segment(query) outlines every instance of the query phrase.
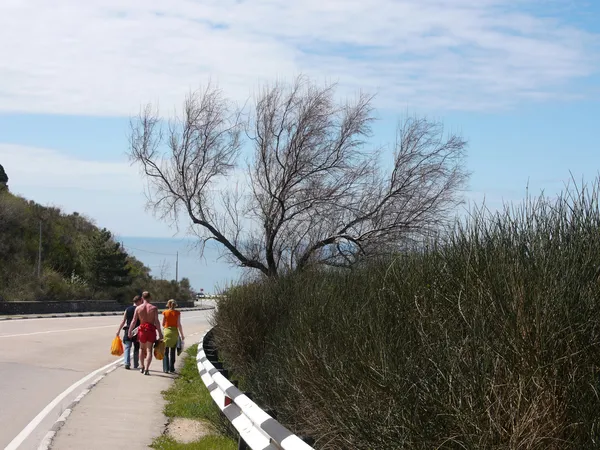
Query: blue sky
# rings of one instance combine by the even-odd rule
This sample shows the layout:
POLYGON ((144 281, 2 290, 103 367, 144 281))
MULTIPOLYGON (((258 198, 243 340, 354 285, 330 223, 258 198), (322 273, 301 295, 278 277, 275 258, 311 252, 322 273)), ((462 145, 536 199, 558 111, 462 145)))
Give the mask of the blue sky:
POLYGON ((318 81, 338 81, 341 97, 362 89, 375 94, 380 121, 375 125, 376 143, 393 141, 395 122, 407 113, 425 114, 444 121, 450 130, 460 131, 469 142, 468 167, 473 173, 466 199, 479 204, 485 196, 488 207, 499 208, 503 201, 520 201, 529 182, 531 192, 557 192, 572 175, 592 180, 600 167, 597 129, 600 122, 600 2, 519 0, 342 0, 290 2, 279 0, 174 0, 168 3, 144 0, 56 0, 6 0, 0 3, 0 41, 11 44, 0 47, 0 160, 9 175, 11 190, 38 201, 82 213, 121 236, 170 237, 176 232, 144 210, 143 181, 126 160, 128 120, 146 102, 158 102, 167 113, 180 105, 185 94, 211 80, 218 83, 232 99, 243 102, 264 82, 306 73, 318 81))

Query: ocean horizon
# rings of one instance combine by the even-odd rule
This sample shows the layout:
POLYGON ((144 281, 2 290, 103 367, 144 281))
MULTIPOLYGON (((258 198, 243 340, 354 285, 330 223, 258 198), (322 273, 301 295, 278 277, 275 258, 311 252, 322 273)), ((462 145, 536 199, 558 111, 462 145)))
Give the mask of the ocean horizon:
POLYGON ((215 242, 209 242, 205 247, 203 257, 197 247, 198 240, 191 238, 158 238, 123 236, 116 236, 116 240, 122 243, 126 251, 149 267, 154 278, 172 280, 176 279, 176 268, 177 254, 179 252, 178 279, 188 278, 194 290, 212 294, 232 284, 236 284, 240 281, 243 271, 240 267, 235 267, 220 258, 219 244, 215 242))

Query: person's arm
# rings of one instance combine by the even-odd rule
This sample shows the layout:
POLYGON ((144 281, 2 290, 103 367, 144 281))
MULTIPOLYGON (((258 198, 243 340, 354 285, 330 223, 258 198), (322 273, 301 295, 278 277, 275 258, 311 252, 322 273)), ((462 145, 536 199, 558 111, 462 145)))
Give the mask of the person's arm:
POLYGON ((181 322, 181 312, 178 316, 178 322, 177 326, 179 331, 179 335, 182 341, 185 339, 181 322))
POLYGON ((165 312, 167 311, 164 311, 162 315, 163 315, 162 323, 162 327, 164 328, 166 324, 166 319, 165 312))
MULTIPOLYGON (((138 309, 136 308, 134 312, 134 315, 132 319, 132 324, 135 324, 138 317, 138 309)), ((132 327, 130 326, 128 330, 128 337, 131 338, 132 336, 132 327)))
POLYGON ((157 307, 155 314, 155 325, 159 333, 159 339, 162 340, 163 338, 163 334, 158 315, 158 309, 157 307))
POLYGON ((123 318, 120 324, 119 325, 118 329, 116 333, 116 336, 119 336, 121 331, 123 327, 126 322, 126 313, 124 313, 123 318))

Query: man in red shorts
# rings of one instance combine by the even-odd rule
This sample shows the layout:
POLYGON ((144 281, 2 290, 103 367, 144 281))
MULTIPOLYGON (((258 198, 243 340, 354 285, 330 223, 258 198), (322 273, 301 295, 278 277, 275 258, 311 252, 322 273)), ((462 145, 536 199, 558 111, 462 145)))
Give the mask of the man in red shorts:
MULTIPOLYGON (((159 332, 159 339, 163 340, 163 336, 158 316, 158 308, 150 303, 151 297, 150 292, 143 292, 142 297, 143 303, 136 308, 132 322, 135 323, 138 318, 140 322, 137 337, 140 344, 140 356, 141 372, 145 375, 149 375, 149 368, 152 361, 153 353, 153 345, 156 340, 156 333, 159 332)), ((130 336, 131 329, 127 331, 130 336)))

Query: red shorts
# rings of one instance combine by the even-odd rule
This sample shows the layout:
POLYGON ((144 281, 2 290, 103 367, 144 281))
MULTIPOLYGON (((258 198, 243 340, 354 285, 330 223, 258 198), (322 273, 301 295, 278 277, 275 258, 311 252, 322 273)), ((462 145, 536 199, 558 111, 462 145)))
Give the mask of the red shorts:
POLYGON ((139 326, 138 335, 137 333, 138 342, 143 344, 147 342, 154 343, 156 340, 156 332, 157 330, 155 325, 150 323, 143 323, 139 326))

